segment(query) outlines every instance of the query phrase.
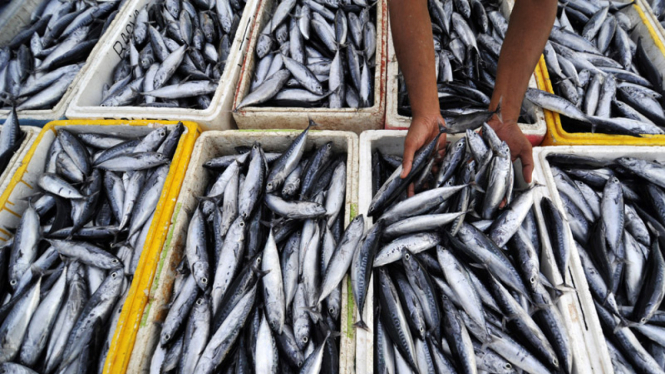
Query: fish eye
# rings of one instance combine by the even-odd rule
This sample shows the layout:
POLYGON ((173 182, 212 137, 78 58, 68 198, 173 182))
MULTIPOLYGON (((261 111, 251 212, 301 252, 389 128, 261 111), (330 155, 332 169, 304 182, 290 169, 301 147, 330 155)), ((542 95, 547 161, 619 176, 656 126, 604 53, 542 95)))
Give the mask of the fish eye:
POLYGON ((553 365, 558 366, 558 359, 555 358, 552 360, 553 364, 553 365))
POLYGON ((197 300, 197 305, 202 305, 203 303, 203 298, 202 300, 201 298, 197 300))
POLYGON ((327 144, 327 148, 331 148, 333 146, 331 144, 327 144))
POLYGON ((408 260, 410 259, 410 254, 406 253, 408 254, 405 254, 405 259, 408 260))
POLYGON ((202 283, 207 284, 207 280, 208 281, 206 277, 203 277, 201 280, 202 283))
POLYGON ((535 283, 536 281, 535 276, 533 276, 530 278, 530 282, 532 283, 535 283))
POLYGON ((241 228, 245 226, 245 223, 244 222, 240 222, 239 225, 241 228))
POLYGON ((261 263, 261 258, 257 258, 256 262, 257 260, 257 263, 261 263))
POLYGON ((308 337, 303 337, 303 339, 302 339, 304 343, 308 343, 309 340, 308 337))
POLYGON ((329 313, 334 314, 335 313, 335 309, 334 308, 330 308, 329 311, 329 313))
POLYGON ((300 367, 303 365, 303 361, 298 361, 297 366, 300 367))
POLYGON ((17 282, 16 281, 12 279, 13 280, 9 281, 9 284, 13 285, 12 286, 16 285, 17 282))
POLYGON ((117 274, 118 273, 113 272, 115 273, 112 273, 111 276, 112 278, 116 278, 117 274))
POLYGON ((170 340, 170 334, 167 333, 165 334, 164 335, 165 340, 170 340))
POLYGON ((512 369, 512 365, 510 363, 506 363, 504 367, 504 368, 508 370, 512 369))
POLYGON ((647 319, 645 318, 643 318, 639 321, 643 324, 647 322, 647 319))
POLYGON ((419 327, 421 328, 419 329, 421 333, 424 332, 424 328, 423 327, 419 327))
POLYGON ((272 184, 270 181, 268 184, 267 182, 267 187, 268 189, 272 189, 272 184))

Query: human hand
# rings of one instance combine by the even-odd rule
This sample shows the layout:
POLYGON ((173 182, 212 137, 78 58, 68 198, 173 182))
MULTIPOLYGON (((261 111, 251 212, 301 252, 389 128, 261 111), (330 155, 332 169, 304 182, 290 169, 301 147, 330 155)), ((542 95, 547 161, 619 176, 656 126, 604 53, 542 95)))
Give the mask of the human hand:
MULTIPOLYGON (((404 147, 401 178, 405 178, 410 173, 415 152, 432 140, 439 134, 439 124, 446 124, 441 115, 434 115, 432 116, 414 116, 412 121, 404 143, 404 147)), ((437 147, 440 156, 445 152, 446 136, 445 133, 440 136, 437 147)))
POLYGON ((488 123, 500 139, 506 142, 510 149, 511 153, 511 157, 513 161, 518 157, 521 159, 523 176, 527 183, 531 183, 532 179, 532 173, 534 168, 534 164, 532 150, 532 145, 522 132, 515 120, 503 122, 495 115, 488 123))

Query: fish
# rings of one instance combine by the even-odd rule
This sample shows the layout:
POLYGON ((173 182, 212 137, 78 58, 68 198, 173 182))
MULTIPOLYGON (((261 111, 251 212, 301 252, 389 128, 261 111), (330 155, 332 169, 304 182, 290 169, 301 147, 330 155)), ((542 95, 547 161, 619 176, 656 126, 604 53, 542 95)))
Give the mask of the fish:
POLYGON ((644 134, 662 134, 660 127, 664 125, 662 103, 645 96, 641 90, 653 88, 658 96, 662 94, 662 73, 656 70, 644 50, 644 40, 638 38, 636 43, 630 38, 635 32, 632 25, 624 20, 625 13, 619 12, 619 7, 606 3, 602 6, 587 6, 578 1, 573 7, 559 6, 562 11, 558 23, 563 24, 565 14, 572 15, 583 9, 582 17, 570 21, 565 29, 554 28, 550 35, 546 52, 548 70, 551 75, 557 77, 553 84, 554 92, 548 96, 527 94, 527 98, 536 105, 561 114, 562 124, 567 132, 576 133, 594 132, 638 137, 644 134), (567 93, 571 91, 571 84, 574 91, 579 92, 580 99, 576 103, 567 93), (625 82, 636 85, 634 89, 616 89, 625 82), (578 78, 584 74, 593 76, 590 82, 578 78), (562 66, 552 63, 558 59, 562 66))
MULTIPOLYGON (((66 169, 75 169, 83 178, 75 187, 65 179, 68 171, 59 166, 49 173, 50 165, 45 165, 37 184, 40 198, 31 197, 15 229, 12 242, 0 255, 1 273, 9 286, 0 290, 0 297, 7 301, 0 312, 0 332, 3 342, 1 362, 9 368, 21 368, 26 372, 50 372, 76 370, 82 365, 97 368, 103 365, 134 272, 142 253, 163 185, 158 183, 150 185, 140 179, 136 191, 138 204, 129 207, 128 218, 124 218, 125 195, 124 180, 131 180, 126 174, 143 172, 136 169, 125 172, 108 172, 103 176, 100 167, 94 163, 94 157, 129 140, 120 135, 87 130, 87 125, 76 129, 57 128, 51 141, 58 146, 49 147, 52 158, 68 160, 66 169), (42 198, 52 199, 53 203, 39 203, 42 198), (130 228, 135 226, 136 233, 130 236, 130 228), (127 220, 126 226, 119 226, 123 219, 127 220)), ((183 132, 177 125, 152 129, 136 129, 137 141, 129 149, 145 146, 156 151, 174 131, 178 140, 183 132)), ((147 181, 165 177, 168 166, 143 169, 152 176, 147 181)), ((161 149, 170 154, 164 158, 170 164, 172 156, 170 146, 161 149)), ((107 153, 110 161, 122 155, 107 153)))
MULTIPOLYGON (((380 308, 375 310, 374 319, 381 323, 373 331, 380 352, 378 364, 385 368, 397 367, 415 372, 431 365, 444 372, 453 366, 466 373, 481 372, 490 366, 513 373, 513 367, 532 372, 571 371, 575 360, 569 333, 562 321, 561 313, 545 287, 551 287, 552 280, 541 274, 541 263, 534 244, 548 243, 554 251, 557 264, 560 258, 566 267, 572 251, 568 246, 555 245, 557 239, 566 238, 564 213, 552 204, 560 218, 559 225, 547 224, 542 211, 536 208, 541 200, 537 185, 518 191, 513 189, 514 171, 510 166, 495 170, 497 159, 512 166, 505 147, 491 129, 484 127, 482 137, 471 130, 484 126, 480 121, 464 132, 464 140, 450 145, 448 158, 438 159, 432 153, 424 157, 423 164, 435 157, 432 168, 440 169, 437 175, 427 168, 430 183, 410 197, 403 194, 395 197, 385 212, 373 215, 374 225, 368 230, 377 230, 382 236, 373 263, 380 308), (455 204, 460 192, 443 194, 439 191, 466 189, 470 192, 464 205, 455 204), (496 195, 493 209, 486 209, 485 201, 491 193, 496 195), (509 194, 516 195, 506 204, 498 204, 509 194), (455 156, 456 144, 463 144, 461 155, 455 156), (482 231, 474 226, 482 224, 481 217, 486 219, 482 231), (548 232, 553 230, 559 235, 551 238, 548 232), (442 169, 445 176, 437 181, 442 169), (483 179, 477 173, 488 173, 483 179), (540 310, 531 315, 533 307, 540 310), (462 205, 465 211, 456 212, 462 205)), ((379 155, 373 148, 372 172, 374 199, 381 195, 394 170, 400 171, 401 163, 389 161, 394 155, 379 155)), ((361 282, 352 288, 357 304, 363 305, 361 282)), ((361 318, 355 327, 365 328, 361 318)), ((426 154, 427 144, 418 151, 426 154)))
MULTIPOLYGON (((122 1, 111 1, 100 4, 86 3, 61 5, 54 9, 55 5, 47 6, 51 1, 44 1, 42 6, 33 13, 31 18, 15 34, 3 49, 6 53, 1 61, 3 82, 0 86, 0 92, 6 99, 2 105, 3 109, 14 111, 37 110, 49 110, 59 103, 80 72, 94 46, 105 33, 106 29, 103 25, 112 22, 118 12, 122 1)), ((8 119, 12 116, 11 111, 8 119)))
MULTIPOLYGON (((645 349, 650 344, 649 336, 654 337, 652 326, 658 323, 658 309, 663 299, 661 239, 660 204, 662 195, 659 177, 660 164, 647 157, 638 157, 620 154, 602 157, 579 155, 581 163, 577 167, 569 163, 567 155, 554 153, 548 160, 552 168, 563 167, 560 171, 580 186, 584 185, 586 193, 599 194, 599 212, 588 218, 580 218, 587 222, 590 231, 587 241, 576 239, 576 245, 605 336, 616 344, 611 347, 614 354, 625 356, 625 364, 613 359, 613 365, 629 365, 644 370, 663 370, 653 365, 658 357, 657 352, 645 349), (630 197, 623 186, 627 183, 639 183, 642 196, 630 197), (586 176, 591 175, 605 175, 595 182, 586 176), (638 356, 635 352, 642 352, 644 356, 638 356)), ((563 186, 557 185, 560 195, 564 194, 563 186)))
POLYGON ((318 2, 309 1, 296 5, 295 1, 287 0, 274 4, 258 36, 255 51, 251 51, 257 62, 251 74, 252 82, 247 92, 235 109, 240 110, 247 107, 279 107, 366 108, 374 105, 374 76, 376 72, 377 41, 376 18, 371 5, 363 1, 348 7, 339 7, 335 0, 329 8, 318 2), (346 84, 352 84, 357 96, 354 100, 349 100, 346 84), (275 57, 268 50, 281 50, 275 57), (348 63, 349 69, 341 68, 344 61, 348 63))
POLYGON ((379 235, 366 233, 363 215, 355 218, 336 240, 332 229, 347 218, 345 209, 347 181, 345 153, 325 142, 314 146, 309 133, 317 124, 312 122, 310 127, 297 134, 288 134, 269 147, 258 142, 245 144, 234 152, 219 152, 200 162, 210 177, 204 192, 187 215, 188 228, 183 235, 186 261, 182 262, 182 279, 172 290, 159 327, 159 341, 148 353, 155 372, 166 372, 166 355, 173 351, 174 361, 197 372, 215 372, 230 360, 246 369, 273 373, 287 371, 323 372, 322 367, 339 368, 339 341, 325 336, 331 331, 339 331, 341 308, 341 287, 347 274, 362 274, 364 286, 368 288, 373 266, 358 258, 355 269, 366 269, 355 273, 353 265, 364 237, 372 237, 362 253, 373 258, 379 235), (300 184, 292 194, 281 193, 293 171, 312 160, 316 154, 326 154, 314 168, 318 169, 306 194, 300 184), (227 230, 222 230, 223 217, 228 214, 233 218, 227 230), (324 195, 341 199, 327 204, 324 195), (210 308, 197 313, 200 303, 210 308))
POLYGON ((221 1, 212 6, 205 0, 196 1, 172 0, 158 5, 146 4, 137 10, 135 24, 127 37, 127 50, 119 56, 120 60, 115 67, 115 71, 124 71, 109 77, 105 83, 118 89, 110 89, 96 105, 119 107, 123 106, 170 107, 204 110, 209 108, 216 93, 225 70, 240 20, 243 16, 245 3, 236 1, 221 1))

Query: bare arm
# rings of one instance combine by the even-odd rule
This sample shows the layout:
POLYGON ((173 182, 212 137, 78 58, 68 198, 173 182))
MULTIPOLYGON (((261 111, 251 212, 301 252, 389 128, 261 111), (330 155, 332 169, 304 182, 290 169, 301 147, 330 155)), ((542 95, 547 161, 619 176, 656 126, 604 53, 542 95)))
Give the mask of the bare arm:
MULTIPOLYGON (((389 0, 390 19, 394 45, 400 68, 406 83, 413 116, 411 127, 405 141, 405 145, 402 178, 406 176, 410 170, 414 153, 423 145, 435 137, 438 133, 438 123, 443 123, 440 113, 437 85, 435 73, 435 60, 432 29, 426 0, 389 0)), ((440 144, 445 144, 445 137, 442 136, 440 144)))
POLYGON ((527 88, 530 77, 541 55, 555 19, 557 10, 557 0, 516 0, 510 19, 509 25, 500 55, 495 86, 490 105, 490 109, 495 109, 501 99, 501 115, 503 122, 495 117, 489 124, 510 147, 513 158, 519 157, 522 161, 524 178, 530 183, 533 169, 532 147, 517 125, 521 104, 527 88))

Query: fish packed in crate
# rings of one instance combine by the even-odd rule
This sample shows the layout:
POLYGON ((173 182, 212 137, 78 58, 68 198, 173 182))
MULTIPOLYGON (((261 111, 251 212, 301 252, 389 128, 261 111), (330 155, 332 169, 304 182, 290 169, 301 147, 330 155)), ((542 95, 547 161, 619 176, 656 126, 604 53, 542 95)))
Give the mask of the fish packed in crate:
POLYGON ((274 373, 337 373, 339 369, 339 341, 342 282, 364 230, 363 217, 355 218, 344 231, 347 176, 346 154, 334 152, 332 142, 324 143, 309 152, 306 147, 309 131, 309 126, 281 153, 268 152, 257 142, 251 147, 237 147, 238 153, 212 158, 202 165, 214 175, 191 217, 186 236, 183 260, 178 269, 169 306, 150 365, 150 373, 213 373, 222 368, 239 372, 274 373))
POLYGON ((38 179, 39 194, 31 198, 12 239, 0 249, 0 371, 11 373, 97 372, 103 367, 126 296, 142 252, 165 181, 184 126, 180 124, 168 131, 166 126, 155 129, 145 136, 131 139, 97 133, 71 132, 65 127, 57 129, 57 135, 49 150, 44 172, 38 179))
POLYGON ((646 157, 621 157, 609 159, 583 155, 553 153, 547 157, 564 207, 587 280, 606 339, 615 372, 635 372, 664 373, 665 367, 665 315, 661 304, 665 294, 665 264, 661 248, 665 246, 665 166, 646 157))
MULTIPOLYGON (((561 313, 555 304, 559 295, 570 288, 542 274, 541 260, 546 243, 551 243, 556 263, 553 267, 565 278, 571 246, 564 239, 564 218, 549 199, 541 198, 543 217, 535 207, 538 185, 519 190, 515 187, 513 167, 508 146, 500 140, 489 126, 483 124, 482 135, 467 129, 466 136, 450 144, 443 159, 436 160, 438 137, 422 147, 415 155, 412 169, 406 178, 399 178, 402 171, 401 159, 375 150, 372 156, 372 179, 373 197, 368 212, 374 218, 372 246, 365 240, 365 251, 359 254, 362 266, 352 268, 353 290, 361 317, 365 306, 369 276, 374 273, 374 340, 376 372, 463 373, 485 372, 500 373, 526 372, 531 373, 571 372, 574 364, 574 351, 561 313), (414 184, 415 195, 407 196, 407 186, 414 184)), ((355 325, 366 328, 363 318, 355 325)))
POLYGON ((61 99, 85 63, 92 50, 114 19, 125 0, 99 2, 78 0, 73 1, 43 0, 29 17, 30 22, 6 45, 0 48, 0 94, 7 110, 12 103, 17 104, 17 110, 27 110, 50 109, 61 99))
POLYGON ((122 106, 144 106, 157 107, 207 109, 222 77, 245 5, 243 0, 170 0, 161 2, 149 2, 138 11, 128 50, 114 70, 111 85, 104 85, 100 105, 113 107, 122 106))
POLYGON ((363 0, 347 0, 309 1, 284 0, 274 4, 272 15, 261 31, 255 49, 257 60, 249 92, 236 109, 251 106, 350 108, 365 108, 374 105, 374 73, 381 56, 376 56, 377 42, 376 3, 371 4, 363 0))
POLYGON ((555 91, 554 95, 534 88, 527 91, 526 98, 542 108, 561 114, 563 129, 569 132, 593 132, 639 136, 643 134, 665 134, 665 121, 662 74, 647 54, 644 41, 641 37, 634 41, 629 34, 636 25, 622 10, 634 3, 606 2, 595 3, 578 0, 573 0, 564 5, 560 3, 560 14, 544 50, 544 56, 555 91))

